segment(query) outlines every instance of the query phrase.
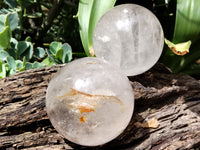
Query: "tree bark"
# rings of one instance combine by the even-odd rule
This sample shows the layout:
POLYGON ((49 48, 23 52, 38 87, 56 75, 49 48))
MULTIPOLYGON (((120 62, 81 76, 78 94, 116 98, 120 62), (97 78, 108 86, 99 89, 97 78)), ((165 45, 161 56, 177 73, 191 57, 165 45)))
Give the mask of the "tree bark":
POLYGON ((161 149, 165 150, 182 149, 196 149, 200 148, 200 82, 189 76, 181 74, 176 75, 172 74, 169 70, 160 64, 158 64, 149 71, 141 75, 129 78, 135 95, 135 107, 133 116, 131 121, 126 129, 122 134, 112 141, 103 145, 95 147, 86 147, 75 144, 63 138, 53 127, 50 122, 46 113, 45 100, 46 89, 51 78, 63 65, 54 66, 45 68, 25 71, 0 80, 0 149, 24 149, 33 150, 50 149, 54 150, 61 149, 134 149, 138 150, 147 149, 156 150, 161 149))

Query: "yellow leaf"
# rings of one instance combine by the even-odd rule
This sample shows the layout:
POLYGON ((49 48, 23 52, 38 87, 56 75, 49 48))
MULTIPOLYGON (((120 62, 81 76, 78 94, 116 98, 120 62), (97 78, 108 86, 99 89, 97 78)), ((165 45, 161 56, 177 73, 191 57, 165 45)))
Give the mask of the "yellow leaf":
POLYGON ((184 55, 188 53, 189 53, 189 49, 191 45, 191 41, 183 42, 184 43, 175 44, 166 39, 165 38, 165 42, 168 46, 173 52, 174 53, 177 55, 184 55))
POLYGON ((145 128, 157 128, 159 125, 159 123, 157 119, 158 118, 154 118, 146 122, 142 123, 138 122, 136 122, 135 125, 138 129, 140 127, 145 128))

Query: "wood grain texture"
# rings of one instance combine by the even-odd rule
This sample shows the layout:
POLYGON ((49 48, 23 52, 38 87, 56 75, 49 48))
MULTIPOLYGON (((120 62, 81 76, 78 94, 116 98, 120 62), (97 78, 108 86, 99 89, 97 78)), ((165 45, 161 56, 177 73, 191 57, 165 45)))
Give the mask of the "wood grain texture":
POLYGON ((55 66, 39 69, 25 71, 0 80, 0 149, 16 149, 41 150, 46 149, 50 150, 71 149, 137 149, 135 150, 147 149, 156 150, 161 149, 165 150, 182 149, 200 149, 200 82, 189 76, 181 74, 176 75, 171 74, 169 70, 160 64, 158 64, 148 72, 134 77, 130 77, 130 81, 135 95, 135 110, 131 122, 125 131, 118 137, 107 144, 95 147, 86 147, 75 144, 63 138, 52 126, 46 113, 45 100, 46 89, 51 78, 64 65, 55 66), (159 127, 153 128, 148 128, 137 126, 137 122, 141 124, 147 122, 152 119, 156 119, 159 127))

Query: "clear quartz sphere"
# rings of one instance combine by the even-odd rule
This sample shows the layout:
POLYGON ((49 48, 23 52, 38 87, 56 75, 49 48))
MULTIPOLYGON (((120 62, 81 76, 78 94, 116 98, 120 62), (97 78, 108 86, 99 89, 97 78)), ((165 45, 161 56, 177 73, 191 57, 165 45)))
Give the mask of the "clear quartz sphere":
POLYGON ((146 71, 152 67, 158 60, 162 52, 164 41, 164 36, 162 28, 158 20, 154 14, 147 9, 141 6, 134 4, 123 4, 115 7, 110 10, 101 17, 96 26, 94 30, 93 37, 93 46, 94 52, 96 56, 104 59, 120 67, 122 71, 128 76, 132 76, 140 74, 146 71))
POLYGON ((91 57, 78 59, 67 64, 58 72, 52 78, 47 89, 46 100, 46 105, 47 113, 52 124, 59 133, 69 140, 80 145, 91 146, 97 146, 108 142, 115 138, 120 134, 121 134, 128 124, 131 119, 134 107, 134 97, 132 88, 127 77, 122 74, 120 70, 106 61, 99 58, 91 57))

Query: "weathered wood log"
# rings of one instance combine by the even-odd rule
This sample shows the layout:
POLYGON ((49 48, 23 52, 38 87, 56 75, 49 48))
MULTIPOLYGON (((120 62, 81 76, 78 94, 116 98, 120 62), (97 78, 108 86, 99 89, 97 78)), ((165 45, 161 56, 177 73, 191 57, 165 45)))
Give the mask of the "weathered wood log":
POLYGON ((53 150, 60 149, 139 149, 150 149, 154 150, 163 149, 167 150, 180 149, 196 149, 200 148, 200 82, 189 76, 181 74, 175 75, 171 73, 163 65, 157 65, 149 71, 141 75, 130 78, 130 83, 132 84, 135 97, 135 110, 131 122, 125 131, 118 137, 112 141, 101 146, 93 147, 85 147, 72 143, 61 136, 53 127, 50 122, 46 113, 45 100, 46 89, 51 78, 63 65, 45 68, 25 71, 0 80, 0 149, 26 149, 31 150, 48 148, 53 150), (151 121, 153 125, 150 124, 151 121))

